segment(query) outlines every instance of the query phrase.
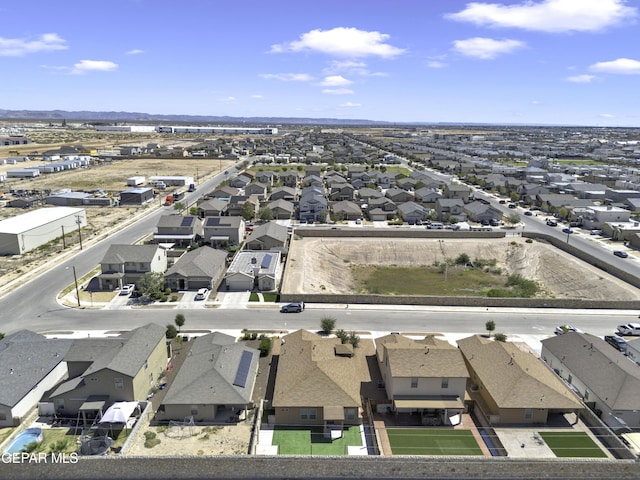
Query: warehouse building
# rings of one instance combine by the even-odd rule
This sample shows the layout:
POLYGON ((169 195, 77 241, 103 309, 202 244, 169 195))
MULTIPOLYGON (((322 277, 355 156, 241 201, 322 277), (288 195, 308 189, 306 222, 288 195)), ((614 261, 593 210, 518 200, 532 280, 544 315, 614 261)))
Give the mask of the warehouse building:
POLYGON ((34 249, 78 228, 82 228, 87 225, 86 212, 83 208, 63 207, 53 207, 49 208, 43 208, 0 221, 0 255, 19 255, 34 249))
POLYGON ((120 192, 120 205, 142 205, 153 200, 154 196, 153 189, 145 187, 136 187, 120 192))

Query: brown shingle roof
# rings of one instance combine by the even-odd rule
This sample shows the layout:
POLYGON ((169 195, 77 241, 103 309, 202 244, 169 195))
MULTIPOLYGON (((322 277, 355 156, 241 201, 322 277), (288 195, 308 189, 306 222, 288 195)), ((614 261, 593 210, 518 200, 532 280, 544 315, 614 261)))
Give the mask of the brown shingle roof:
POLYGON ((477 374, 482 382, 484 387, 496 403, 499 408, 536 408, 559 409, 581 409, 582 405, 573 392, 551 371, 534 355, 524 352, 515 345, 509 342, 497 342, 476 335, 458 341, 457 343, 466 360, 477 374))
POLYGON ((324 338, 304 330, 299 330, 284 337, 282 342, 272 406, 279 407, 360 406, 360 384, 369 380, 363 348, 355 348, 353 357, 336 356, 334 348, 342 342, 336 338, 324 338))
POLYGON ((469 376, 464 360, 460 351, 446 341, 438 339, 433 336, 428 336, 420 340, 416 340, 397 334, 392 334, 376 339, 378 359, 381 363, 384 359, 384 350, 386 349, 389 360, 390 373, 394 377, 398 377, 465 378, 469 376))

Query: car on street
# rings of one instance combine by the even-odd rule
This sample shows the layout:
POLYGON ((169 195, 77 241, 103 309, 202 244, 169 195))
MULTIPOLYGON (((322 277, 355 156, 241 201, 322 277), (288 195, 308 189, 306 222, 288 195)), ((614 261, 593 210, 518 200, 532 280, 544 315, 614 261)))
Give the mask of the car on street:
POLYGON ((530 211, 525 211, 524 214, 526 216, 531 216, 534 214, 530 211))
POLYGON ((304 303, 302 302, 295 302, 282 306, 280 310, 281 313, 299 313, 303 311, 304 309, 304 303))
POLYGON ((608 336, 604 336, 604 340, 618 350, 622 352, 626 352, 627 348, 627 342, 623 339, 618 336, 612 335, 606 335, 608 336))
POLYGON ((613 252, 614 255, 619 257, 622 258, 626 258, 628 257, 628 253, 624 251, 618 250, 617 250, 613 252))
POLYGON ((602 235, 602 230, 591 230, 590 233, 590 235, 602 235))
POLYGON ((553 227, 557 226, 557 222, 555 220, 549 219, 546 221, 546 225, 548 226, 552 226, 553 227))
POLYGON ((563 233, 570 234, 574 233, 573 229, 572 229, 568 227, 564 228, 562 230, 563 233))
POLYGON ((618 325, 616 333, 620 336, 630 335, 631 336, 640 336, 640 323, 629 323, 622 325, 618 325))
POLYGON ((121 289, 119 295, 125 296, 126 295, 130 295, 135 289, 135 284, 125 284, 121 289))
POLYGON ((578 333, 584 333, 579 329, 570 325, 564 324, 566 325, 560 325, 556 327, 554 333, 557 335, 559 335, 571 332, 578 333))
POLYGON ((512 203, 508 204, 508 208, 513 209, 514 209, 518 206, 515 205, 517 204, 512 203))

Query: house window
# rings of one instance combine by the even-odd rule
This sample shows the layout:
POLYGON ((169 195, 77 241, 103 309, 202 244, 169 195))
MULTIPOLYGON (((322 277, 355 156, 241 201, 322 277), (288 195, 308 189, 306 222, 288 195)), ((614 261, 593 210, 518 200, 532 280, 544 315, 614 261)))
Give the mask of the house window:
POLYGON ((584 399, 586 402, 589 398, 589 394, 590 394, 589 390, 585 389, 584 395, 584 399))
POLYGON ((352 421, 356 419, 357 415, 357 408, 349 407, 345 408, 344 412, 345 416, 345 420, 349 420, 352 421))
POLYGON ((122 378, 117 378, 119 377, 115 378, 114 379, 114 386, 116 390, 120 390, 124 388, 124 383, 122 378))
POLYGON ((524 419, 527 420, 531 420, 533 416, 533 410, 530 408, 526 408, 524 411, 524 419))
POLYGON ((152 383, 153 383, 154 379, 154 375, 152 371, 149 376, 149 382, 152 383))
POLYGON ((198 407, 196 406, 191 406, 191 410, 190 411, 191 415, 198 415, 198 407))
POLYGON ((412 377, 411 380, 411 388, 418 388, 418 378, 416 377, 412 377))
POLYGON ((144 367, 146 370, 148 367, 148 360, 145 360, 144 367))
POLYGON ((2 413, 0 413, 0 421, 5 421, 7 419, 6 414, 2 413))
POLYGON ((316 420, 317 418, 317 409, 315 408, 301 408, 300 411, 300 416, 301 420, 316 420))
POLYGON ((442 378, 441 383, 441 388, 444 389, 448 389, 449 383, 449 382, 448 378, 442 378))

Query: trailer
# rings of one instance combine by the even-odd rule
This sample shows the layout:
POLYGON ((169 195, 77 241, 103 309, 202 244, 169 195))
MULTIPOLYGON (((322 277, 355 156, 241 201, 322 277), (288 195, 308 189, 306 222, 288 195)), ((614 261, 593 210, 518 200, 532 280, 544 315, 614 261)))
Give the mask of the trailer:
POLYGON ((129 177, 127 180, 127 186, 139 186, 144 184, 146 179, 144 176, 132 176, 134 177, 129 177))

